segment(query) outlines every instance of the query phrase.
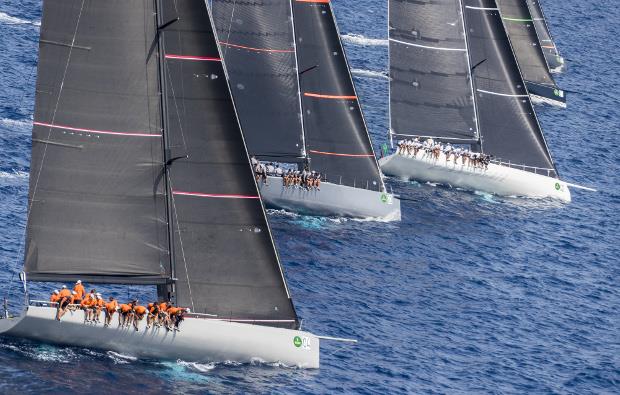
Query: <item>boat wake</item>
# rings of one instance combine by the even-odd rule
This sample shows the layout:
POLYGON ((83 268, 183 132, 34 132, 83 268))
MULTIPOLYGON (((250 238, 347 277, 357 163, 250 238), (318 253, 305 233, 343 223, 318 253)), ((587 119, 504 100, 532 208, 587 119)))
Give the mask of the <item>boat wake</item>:
POLYGON ((0 12, 0 23, 6 24, 9 25, 31 25, 39 27, 41 23, 39 22, 41 21, 33 21, 27 20, 12 16, 2 12, 0 12))
POLYGON ((342 40, 349 43, 356 45, 367 46, 388 46, 388 40, 386 39, 368 38, 359 34, 347 33, 342 35, 341 36, 342 40))
POLYGON ((355 76, 384 80, 389 80, 389 76, 384 72, 370 70, 358 69, 351 69, 351 73, 355 76))
POLYGON ((107 353, 106 351, 106 356, 111 359, 114 363, 115 364, 126 364, 137 361, 139 359, 136 357, 119 353, 112 351, 108 351, 107 353))
MULTIPOLYGON (((217 364, 212 362, 210 363, 202 363, 188 362, 181 360, 177 360, 177 365, 190 370, 195 371, 202 373, 206 373, 211 371, 217 367, 217 364)), ((222 364, 228 366, 227 362, 222 364)), ((237 366, 236 364, 231 366, 237 366)))

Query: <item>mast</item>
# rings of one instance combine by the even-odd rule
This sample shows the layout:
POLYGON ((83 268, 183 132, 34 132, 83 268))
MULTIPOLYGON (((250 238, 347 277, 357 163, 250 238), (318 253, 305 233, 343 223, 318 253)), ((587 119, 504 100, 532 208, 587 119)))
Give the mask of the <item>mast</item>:
POLYGON ((163 20, 160 10, 160 0, 154 0, 157 44, 158 69, 161 102, 161 114, 163 149, 163 162, 164 182, 166 205, 166 218, 168 231, 168 235, 170 276, 171 280, 167 286, 158 286, 158 297, 174 302, 175 300, 174 296, 175 290, 174 283, 176 276, 175 268, 174 239, 172 219, 172 203, 170 197, 169 175, 170 157, 169 158, 170 148, 167 136, 167 97, 164 93, 166 90, 165 68, 164 57, 162 56, 165 52, 163 45, 160 29, 165 28, 164 24, 167 22, 163 20))
POLYGON ((308 161, 306 142, 305 129, 302 100, 300 84, 300 74, 303 70, 299 70, 299 66, 297 46, 297 35, 296 35, 294 18, 293 7, 292 2, 295 0, 289 0, 289 5, 291 26, 292 30, 293 46, 295 53, 295 66, 297 82, 297 95, 299 107, 299 113, 301 125, 302 137, 303 150, 302 154, 308 161))
POLYGON ((459 0, 459 4, 461 21, 463 32, 464 41, 466 50, 467 63, 468 73, 468 77, 470 85, 473 108, 474 108, 474 113, 476 129, 475 137, 478 141, 478 145, 480 146, 480 150, 482 150, 481 144, 480 133, 480 129, 478 111, 476 101, 476 97, 473 84, 473 72, 470 55, 468 39, 467 33, 465 29, 464 10, 462 0, 459 0))

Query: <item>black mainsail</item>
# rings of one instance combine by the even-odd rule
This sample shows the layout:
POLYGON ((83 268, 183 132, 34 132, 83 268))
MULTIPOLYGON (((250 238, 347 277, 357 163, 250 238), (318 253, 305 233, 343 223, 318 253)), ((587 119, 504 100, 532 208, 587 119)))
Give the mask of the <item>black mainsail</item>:
POLYGON ((527 0, 527 2, 542 48, 550 71, 562 68, 564 64, 564 60, 560 54, 552 37, 541 5, 539 0, 527 0))
POLYGON ((201 0, 151 1, 45 0, 41 34, 40 56, 36 98, 25 270, 31 281, 65 281, 79 279, 92 282, 116 283, 169 284, 172 298, 179 305, 192 307, 194 312, 214 314, 221 318, 250 320, 263 325, 297 327, 297 317, 290 298, 256 186, 205 2, 201 0))
POLYGON ((232 92, 235 96, 235 102, 243 127, 244 134, 250 153, 262 159, 286 162, 293 162, 305 157, 304 140, 301 115, 298 78, 294 44, 294 36, 290 1, 277 0, 257 1, 212 0, 213 18, 226 64, 232 92))
POLYGON ((558 100, 564 102, 564 94, 560 91, 551 75, 534 23, 533 18, 531 14, 526 0, 498 0, 498 2, 506 30, 519 66, 522 75, 528 87, 528 91, 532 94, 558 100), (540 85, 543 85, 542 90, 540 85))
POLYGON ((384 186, 351 75, 345 52, 341 42, 335 18, 329 0, 293 0, 293 11, 300 78, 301 97, 306 140, 306 148, 312 169, 323 173, 330 182, 382 191, 384 186))
POLYGON ((477 139, 476 111, 469 74, 470 68, 459 0, 421 3, 405 0, 390 0, 389 5, 390 110, 390 126, 393 133, 400 136, 419 135, 465 142, 477 139))
POLYGON ((391 135, 422 136, 459 144, 468 144, 503 161, 525 166, 527 171, 540 171, 555 176, 556 172, 503 24, 497 5, 494 0, 455 0, 421 3, 415 0, 389 0, 390 85, 391 135), (432 125, 433 118, 437 124, 447 123, 448 127, 432 125), (449 83, 449 88, 437 89, 449 83))

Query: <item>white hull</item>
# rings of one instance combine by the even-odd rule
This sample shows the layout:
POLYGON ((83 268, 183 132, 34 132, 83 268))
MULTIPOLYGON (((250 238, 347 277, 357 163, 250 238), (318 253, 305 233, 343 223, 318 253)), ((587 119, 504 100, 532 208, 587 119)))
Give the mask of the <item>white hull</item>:
POLYGON ((23 316, 9 319, 0 319, 0 335, 32 339, 49 343, 113 351, 141 358, 149 358, 163 360, 181 360, 189 362, 219 362, 232 361, 244 363, 259 362, 274 363, 305 368, 319 368, 319 338, 307 332, 219 320, 188 317, 180 325, 180 331, 168 331, 164 328, 154 328, 146 329, 146 318, 140 322, 138 332, 132 328, 119 328, 117 314, 114 318, 111 326, 106 328, 101 324, 84 324, 84 311, 67 312, 60 322, 55 320, 56 309, 49 307, 30 306, 23 316))
POLYGON ((393 154, 379 160, 380 166, 385 174, 408 180, 412 179, 421 181, 432 182, 504 196, 516 196, 534 198, 552 198, 567 202, 571 201, 570 191, 566 183, 555 178, 509 167, 490 163, 487 170, 461 164, 460 158, 456 164, 452 161, 446 162, 444 153, 440 155, 439 159, 435 159, 420 150, 417 157, 393 154))
POLYGON ((359 188, 352 187, 325 182, 321 183, 320 190, 291 187, 284 187, 281 178, 269 176, 267 185, 259 181, 261 196, 267 207, 286 210, 297 213, 310 215, 347 217, 365 219, 374 219, 388 221, 399 221, 401 218, 400 201, 391 194, 359 188))

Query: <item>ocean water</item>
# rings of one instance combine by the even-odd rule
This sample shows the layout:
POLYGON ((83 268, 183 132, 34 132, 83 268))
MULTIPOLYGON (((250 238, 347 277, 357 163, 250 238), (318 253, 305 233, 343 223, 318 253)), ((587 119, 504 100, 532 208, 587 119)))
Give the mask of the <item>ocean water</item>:
MULTIPOLYGON (((555 38, 568 63, 568 72, 557 77, 561 87, 569 91, 569 109, 536 108, 562 178, 597 188, 597 193, 573 191, 573 203, 566 205, 545 201, 506 199, 429 185, 389 181, 395 192, 403 195, 403 221, 399 224, 305 217, 276 212, 269 213, 293 297, 306 329, 318 334, 359 339, 357 346, 323 342, 321 369, 310 371, 275 366, 145 361, 116 353, 0 339, 0 393, 98 393, 122 390, 126 393, 402 393, 603 394, 620 393, 620 239, 620 137, 620 43, 618 0, 590 2, 547 0, 543 3, 555 38)), ((21 297, 15 275, 20 270, 27 198, 31 125, 41 6, 38 0, 1 0, 0 5, 0 261, 0 295, 8 295, 15 307, 21 297)), ((334 0, 335 10, 371 134, 377 147, 387 139, 387 79, 386 2, 334 0)), ((32 284, 34 295, 46 296, 47 286, 32 284)), ((118 287, 106 290, 122 297, 128 291, 118 287)))

